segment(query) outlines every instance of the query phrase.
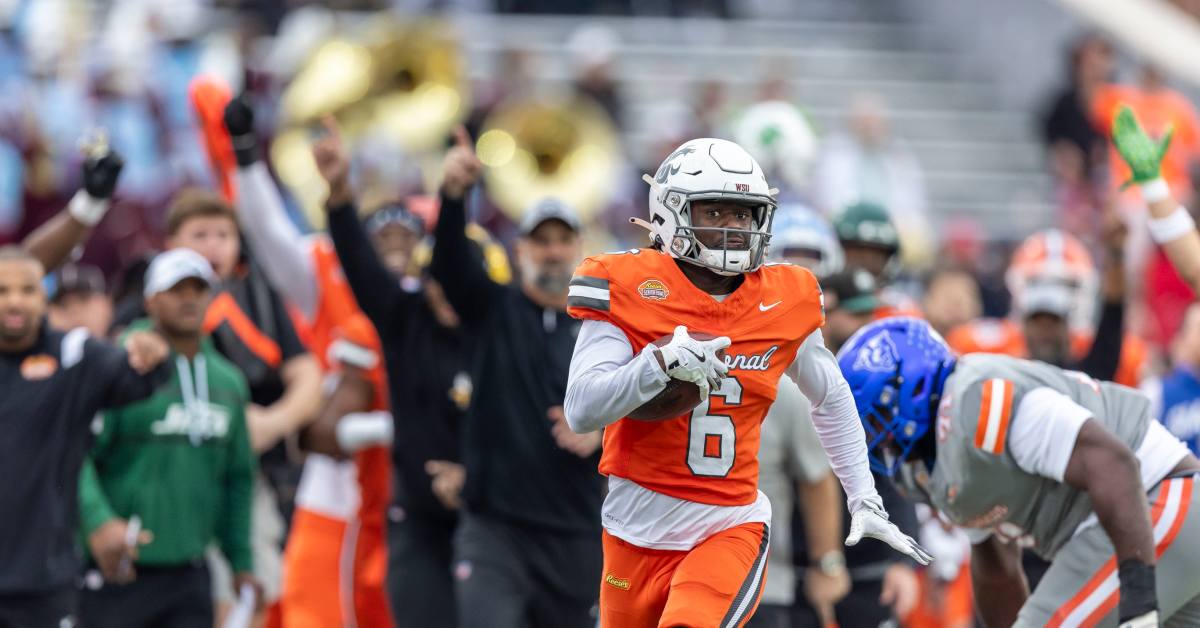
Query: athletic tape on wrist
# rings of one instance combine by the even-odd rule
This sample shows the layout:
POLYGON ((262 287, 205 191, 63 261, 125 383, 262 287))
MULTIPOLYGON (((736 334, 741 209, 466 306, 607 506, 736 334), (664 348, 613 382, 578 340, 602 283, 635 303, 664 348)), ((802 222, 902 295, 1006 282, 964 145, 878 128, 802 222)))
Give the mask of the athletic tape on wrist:
POLYGON ((1167 216, 1160 218, 1150 218, 1147 222, 1149 232, 1153 240, 1158 244, 1165 244, 1192 232, 1195 228, 1195 222, 1186 208, 1179 206, 1167 216))
POLYGON ((1152 203, 1164 200, 1170 198, 1170 192, 1169 187, 1165 180, 1161 178, 1157 178, 1140 186, 1144 201, 1148 203, 1152 203))
POLYGON ((110 202, 106 199, 97 199, 90 196, 86 191, 81 189, 72 198, 68 205, 68 212, 79 222, 90 227, 100 223, 110 206, 110 202))
POLYGON ((1119 617, 1122 622, 1157 609, 1157 602, 1155 569, 1153 565, 1148 565, 1136 559, 1127 559, 1120 562, 1118 569, 1119 589, 1119 617))

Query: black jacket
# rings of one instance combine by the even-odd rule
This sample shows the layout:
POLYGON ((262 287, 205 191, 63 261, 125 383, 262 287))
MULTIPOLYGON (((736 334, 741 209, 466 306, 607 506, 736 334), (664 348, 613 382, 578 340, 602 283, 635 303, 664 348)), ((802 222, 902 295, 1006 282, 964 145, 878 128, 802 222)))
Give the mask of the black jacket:
POLYGON ((475 392, 464 429, 464 461, 468 472, 464 494, 469 509, 519 523, 567 532, 598 533, 604 480, 597 471, 599 453, 584 459, 558 447, 551 434, 550 408, 563 405, 570 363, 580 323, 562 311, 543 308, 531 301, 517 284, 503 285, 491 281, 465 233, 466 220, 463 203, 442 197, 431 270, 475 340, 470 363, 475 392))
POLYGON ((0 473, 5 485, 0 494, 0 593, 44 593, 73 585, 80 569, 75 544, 78 519, 77 488, 81 465, 92 441, 91 423, 98 411, 142 400, 170 378, 171 369, 165 363, 144 376, 130 369, 126 352, 88 336, 82 329, 67 333, 49 329, 44 322, 37 341, 27 352, 0 354, 0 473))
POLYGON ((454 513, 446 509, 432 494, 430 477, 424 469, 427 460, 460 461, 460 428, 470 388, 466 366, 466 335, 460 330, 443 327, 435 318, 422 291, 405 289, 381 263, 353 205, 334 209, 329 213, 329 231, 347 280, 360 307, 374 325, 382 343, 388 381, 390 403, 394 421, 393 463, 397 472, 396 503, 413 515, 453 519, 454 513))

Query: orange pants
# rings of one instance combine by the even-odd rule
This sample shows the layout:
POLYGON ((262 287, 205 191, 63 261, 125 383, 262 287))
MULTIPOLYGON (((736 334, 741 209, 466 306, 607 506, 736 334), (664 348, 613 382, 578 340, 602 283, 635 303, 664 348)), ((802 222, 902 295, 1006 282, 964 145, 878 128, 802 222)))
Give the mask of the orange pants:
POLYGON ((697 628, 741 626, 752 616, 757 607, 765 579, 769 534, 768 525, 750 522, 713 535, 689 551, 656 550, 636 546, 603 532, 604 566, 600 597, 601 628, 697 628))

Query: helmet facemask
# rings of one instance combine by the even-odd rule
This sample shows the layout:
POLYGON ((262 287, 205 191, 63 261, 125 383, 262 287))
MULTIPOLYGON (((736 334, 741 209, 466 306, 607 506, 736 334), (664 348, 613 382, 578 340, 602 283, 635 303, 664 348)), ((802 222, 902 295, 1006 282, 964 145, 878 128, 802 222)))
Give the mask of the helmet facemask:
POLYGON ((664 225, 654 225, 656 244, 660 244, 665 251, 684 261, 707 269, 725 277, 756 270, 763 264, 768 248, 776 203, 772 196, 731 192, 723 190, 689 191, 668 188, 661 191, 664 207, 674 215, 674 227, 668 234, 664 225), (694 226, 692 210, 695 201, 721 200, 746 206, 753 214, 751 229, 694 226), (699 235, 720 234, 722 245, 710 248, 703 243, 699 235), (740 236, 746 243, 745 249, 729 249, 728 240, 731 235, 740 236))

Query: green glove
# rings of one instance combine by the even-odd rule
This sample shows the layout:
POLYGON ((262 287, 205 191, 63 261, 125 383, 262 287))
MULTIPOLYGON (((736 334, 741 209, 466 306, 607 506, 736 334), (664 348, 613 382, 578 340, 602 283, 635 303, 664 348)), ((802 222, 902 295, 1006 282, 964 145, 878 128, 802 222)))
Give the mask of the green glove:
POLYGON ((1173 125, 1169 127, 1160 141, 1152 140, 1142 128, 1131 108, 1123 104, 1116 117, 1112 129, 1112 140, 1118 152, 1129 167, 1132 174, 1131 178, 1122 185, 1122 190, 1133 184, 1145 184, 1160 177, 1161 163, 1169 147, 1174 131, 1173 125))

